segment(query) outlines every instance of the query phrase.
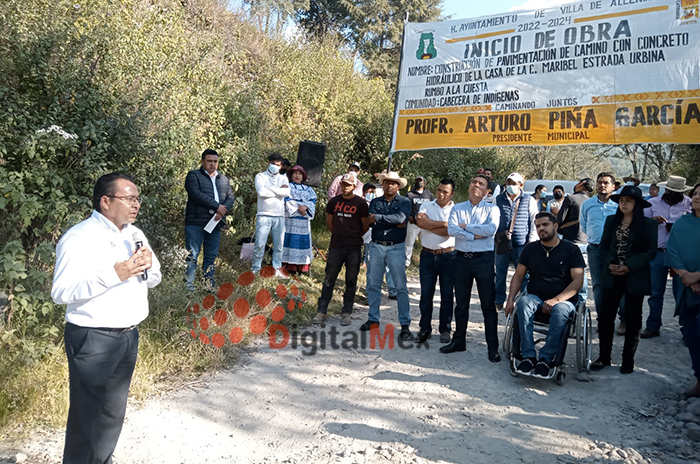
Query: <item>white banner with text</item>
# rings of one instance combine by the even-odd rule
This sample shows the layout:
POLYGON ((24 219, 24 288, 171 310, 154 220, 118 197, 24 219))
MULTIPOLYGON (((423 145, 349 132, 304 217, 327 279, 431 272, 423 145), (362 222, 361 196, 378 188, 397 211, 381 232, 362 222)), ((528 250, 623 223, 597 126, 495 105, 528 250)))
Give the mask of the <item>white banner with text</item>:
POLYGON ((700 32, 698 20, 699 0, 587 0, 540 10, 512 12, 494 16, 434 23, 407 23, 406 27, 391 151, 437 148, 464 148, 498 146, 527 146, 573 144, 682 143, 700 143, 700 32))

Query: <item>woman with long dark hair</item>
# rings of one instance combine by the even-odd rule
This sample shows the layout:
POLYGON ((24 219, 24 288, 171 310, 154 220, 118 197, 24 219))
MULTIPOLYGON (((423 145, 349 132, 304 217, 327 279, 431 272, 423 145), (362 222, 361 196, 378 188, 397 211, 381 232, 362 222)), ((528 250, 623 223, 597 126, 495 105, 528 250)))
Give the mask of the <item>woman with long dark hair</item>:
POLYGON ((673 226, 667 244, 664 264, 672 269, 679 284, 674 286, 675 291, 676 311, 674 315, 678 315, 682 333, 685 343, 689 350, 695 376, 698 380, 695 386, 684 393, 685 398, 700 397, 700 229, 700 184, 696 184, 691 193, 693 213, 680 217, 673 226))
POLYGON ((634 355, 637 348, 642 322, 642 307, 644 296, 651 293, 650 261, 656 256, 658 227, 657 221, 645 217, 643 210, 651 205, 642 196, 641 190, 634 186, 625 186, 619 194, 612 195, 610 199, 618 204, 617 214, 607 217, 599 249, 603 264, 603 271, 600 284, 603 291, 603 301, 599 315, 599 357, 591 366, 591 370, 600 370, 611 364, 615 316, 621 299, 625 297, 626 329, 620 372, 624 374, 632 373, 634 369, 634 355))

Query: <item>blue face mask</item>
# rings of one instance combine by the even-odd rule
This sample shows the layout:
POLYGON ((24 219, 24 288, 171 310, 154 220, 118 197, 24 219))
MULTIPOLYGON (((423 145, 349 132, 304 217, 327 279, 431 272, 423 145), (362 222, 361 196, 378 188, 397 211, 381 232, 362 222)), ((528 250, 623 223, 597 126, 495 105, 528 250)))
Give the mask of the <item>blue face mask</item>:
POLYGON ((371 201, 376 197, 375 193, 367 193, 365 196, 365 198, 367 201, 371 201))
POLYGON ((275 164, 272 164, 268 165, 268 172, 274 175, 278 174, 278 173, 280 170, 280 166, 274 165, 275 164))
POLYGON ((541 191, 540 194, 540 198, 543 199, 547 196, 547 192, 545 191, 541 191))
POLYGON ((512 195, 515 195, 519 193, 519 187, 515 185, 507 185, 506 188, 507 192, 512 195))

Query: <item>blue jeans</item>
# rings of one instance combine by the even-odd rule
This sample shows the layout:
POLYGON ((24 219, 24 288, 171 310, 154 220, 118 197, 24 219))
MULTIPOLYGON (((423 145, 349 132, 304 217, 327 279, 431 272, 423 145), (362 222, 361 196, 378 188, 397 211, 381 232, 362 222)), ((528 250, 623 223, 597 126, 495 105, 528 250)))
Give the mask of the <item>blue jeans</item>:
MULTIPOLYGON (((526 294, 519 299, 516 310, 517 310, 518 320, 521 342, 521 351, 523 358, 537 358, 536 353, 533 332, 533 324, 535 312, 543 306, 543 300, 536 295, 526 294)), ((563 333, 570 315, 575 310, 575 306, 569 301, 564 301, 553 306, 550 314, 549 327, 546 338, 545 345, 541 348, 539 358, 544 360, 549 363, 553 361, 558 349, 561 337, 563 333)))
POLYGON ((421 292, 419 305, 421 314, 420 325, 420 331, 430 331, 433 311, 433 299, 438 278, 440 283, 439 333, 451 333, 451 325, 454 306, 454 264, 456 256, 456 251, 440 255, 435 255, 424 250, 421 251, 419 269, 421 292))
POLYGON ((251 269, 254 273, 260 270, 268 238, 271 232, 273 241, 273 255, 272 266, 276 269, 281 268, 282 264, 281 260, 282 258, 284 233, 285 227, 285 218, 282 216, 257 216, 256 221, 255 246, 254 251, 254 258, 251 269))
POLYGON ((204 227, 197 225, 185 225, 185 233, 186 247, 188 254, 186 261, 186 285, 189 290, 195 290, 194 282, 198 257, 203 243, 203 260, 202 269, 207 286, 215 287, 214 273, 215 269, 214 262, 218 254, 220 241, 220 230, 215 230, 211 234, 204 231, 204 227))
POLYGON ((498 351, 498 317, 495 306, 494 261, 494 251, 471 253, 458 252, 455 261, 455 298, 456 302, 455 313, 455 330, 452 340, 453 344, 464 346, 466 342, 466 333, 468 324, 471 293, 474 281, 476 281, 484 322, 486 343, 489 351, 498 351))
MULTIPOLYGON (((662 324, 662 315, 664 296, 666 288, 667 279, 669 272, 669 268, 664 265, 665 252, 659 250, 654 259, 650 262, 651 270, 651 294, 648 299, 649 311, 649 315, 646 321, 646 329, 651 331, 658 332, 662 324)), ((672 279, 672 284, 673 294, 675 297, 678 284, 677 279, 672 279)))
POLYGON ((602 260, 600 254, 601 252, 598 244, 589 243, 587 248, 587 252, 589 271, 591 275, 592 287, 596 312, 600 314, 602 303, 602 290, 600 286, 600 280, 602 275, 603 267, 602 260))
POLYGON ((327 263, 325 271, 325 277, 322 286, 321 296, 318 301, 318 312, 326 314, 328 306, 333 296, 333 291, 339 272, 345 264, 345 289, 342 312, 344 314, 351 314, 357 287, 357 279, 359 272, 361 261, 362 252, 360 247, 341 247, 330 249, 327 256, 327 263))
MULTIPOLYGON (((509 253, 495 255, 496 274, 495 279, 495 305, 503 305, 507 298, 506 291, 506 283, 509 265, 512 261, 514 267, 517 267, 518 260, 524 246, 513 244, 513 250, 509 253)), ((521 291, 525 291, 528 281, 527 274, 522 283, 521 291)))
MULTIPOLYGON (((680 314, 679 323, 681 326, 681 332, 685 343, 688 348, 690 355, 695 377, 700 381, 700 305, 695 306, 683 308, 680 314)), ((675 280, 680 278, 674 277, 675 280)))
POLYGON ((380 316, 381 287, 385 271, 388 267, 387 276, 391 275, 396 291, 400 326, 410 325, 409 303, 405 270, 405 248, 404 243, 399 243, 392 246, 385 246, 370 241, 369 245, 369 259, 367 283, 367 294, 369 306, 368 321, 379 322, 380 316))

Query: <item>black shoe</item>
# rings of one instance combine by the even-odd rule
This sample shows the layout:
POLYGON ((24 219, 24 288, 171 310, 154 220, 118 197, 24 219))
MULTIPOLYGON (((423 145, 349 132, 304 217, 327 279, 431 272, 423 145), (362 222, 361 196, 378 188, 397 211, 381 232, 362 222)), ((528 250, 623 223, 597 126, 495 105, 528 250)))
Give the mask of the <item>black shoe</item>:
POLYGON ((430 330, 423 331, 419 331, 419 333, 417 339, 417 343, 423 343, 432 337, 431 336, 432 331, 429 329, 430 330))
POLYGON ((631 374, 634 370, 634 362, 633 358, 623 358, 622 363, 620 369, 620 373, 623 374, 631 374))
POLYGON ((539 359, 535 367, 533 375, 538 377, 545 378, 549 377, 550 371, 550 367, 549 363, 542 359, 539 359))
POLYGON ((645 339, 647 339, 660 336, 660 332, 659 331, 655 331, 648 329, 644 329, 640 334, 640 338, 645 339))
POLYGON ((378 329, 379 327, 379 322, 375 321, 368 320, 360 326, 360 331, 368 331, 372 328, 371 327, 376 325, 378 329))
POLYGON ((603 369, 605 367, 607 367, 611 365, 611 361, 602 359, 600 357, 592 363, 590 367, 590 370, 595 371, 599 371, 603 369))
POLYGON ((452 342, 442 347, 438 350, 442 353, 448 354, 449 353, 466 351, 466 349, 465 345, 457 342, 457 343, 453 341, 452 342))
POLYGON ((397 295, 391 295, 391 294, 387 297, 391 300, 397 300, 397 295))
POLYGON ((451 340, 451 333, 448 331, 444 331, 446 332, 441 332, 440 337, 440 342, 443 343, 449 343, 451 340))
POLYGON ((401 332, 400 330, 399 337, 400 339, 410 341, 408 340, 413 340, 414 338, 413 334, 411 333, 409 329, 409 325, 402 325, 401 328, 401 332))
POLYGON ((490 362, 495 363, 497 363, 501 361, 501 359, 500 355, 497 350, 489 350, 488 354, 488 358, 490 362))
POLYGON ((536 360, 535 358, 526 358, 518 364, 517 368, 516 366, 516 371, 526 374, 528 374, 535 368, 536 360))

